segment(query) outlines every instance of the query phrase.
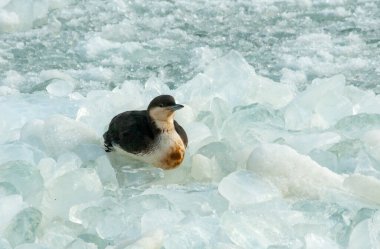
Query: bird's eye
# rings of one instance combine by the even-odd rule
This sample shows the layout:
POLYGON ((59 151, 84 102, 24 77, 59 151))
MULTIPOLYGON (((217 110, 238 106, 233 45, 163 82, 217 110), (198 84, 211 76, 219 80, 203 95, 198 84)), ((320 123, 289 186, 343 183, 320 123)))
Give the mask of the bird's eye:
POLYGON ((164 107, 164 104, 160 104, 159 107, 164 107))

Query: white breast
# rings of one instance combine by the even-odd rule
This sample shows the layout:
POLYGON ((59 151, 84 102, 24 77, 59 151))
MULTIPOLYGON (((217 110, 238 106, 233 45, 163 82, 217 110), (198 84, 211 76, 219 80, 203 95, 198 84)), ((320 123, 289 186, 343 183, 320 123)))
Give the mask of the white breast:
POLYGON ((181 138, 175 130, 171 130, 173 131, 164 132, 160 134, 155 145, 153 147, 148 153, 134 154, 125 151, 119 147, 115 145, 116 152, 128 157, 148 163, 160 168, 166 169, 173 168, 172 166, 164 165, 167 163, 164 163, 166 157, 170 156, 170 153, 177 148, 177 150, 179 149, 182 157, 180 161, 182 161, 184 154, 185 150, 185 146, 181 138))

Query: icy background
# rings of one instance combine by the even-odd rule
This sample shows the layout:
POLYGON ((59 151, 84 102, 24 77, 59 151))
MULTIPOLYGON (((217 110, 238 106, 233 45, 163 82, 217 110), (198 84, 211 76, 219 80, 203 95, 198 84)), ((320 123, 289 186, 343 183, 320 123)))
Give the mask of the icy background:
POLYGON ((204 248, 227 249, 255 248, 358 249, 380 249, 380 0, 209 0, 126 1, 122 0, 0 0, 0 249, 43 249, 204 248), (112 117, 125 110, 145 109, 151 99, 162 93, 171 94, 186 107, 177 113, 177 119, 187 131, 190 141, 185 161, 179 169, 165 172, 148 166, 107 157, 101 146, 101 137, 112 117))

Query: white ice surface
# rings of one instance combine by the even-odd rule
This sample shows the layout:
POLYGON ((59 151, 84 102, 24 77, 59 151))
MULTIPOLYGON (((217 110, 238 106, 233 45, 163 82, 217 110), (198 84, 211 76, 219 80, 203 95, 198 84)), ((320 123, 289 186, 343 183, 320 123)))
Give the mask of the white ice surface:
POLYGON ((380 203, 380 103, 378 77, 378 11, 380 7, 376 1, 229 1, 94 1, 90 5, 84 1, 36 0, 0 0, 0 162, 0 249, 32 249, 217 248, 223 249, 260 248, 351 248, 378 248, 380 239, 379 207, 380 203), (177 170, 165 171, 123 158, 113 158, 103 151, 102 136, 113 116, 126 110, 144 110, 151 99, 160 94, 170 94, 185 107, 176 113, 176 119, 188 133, 189 143, 184 162, 177 170))

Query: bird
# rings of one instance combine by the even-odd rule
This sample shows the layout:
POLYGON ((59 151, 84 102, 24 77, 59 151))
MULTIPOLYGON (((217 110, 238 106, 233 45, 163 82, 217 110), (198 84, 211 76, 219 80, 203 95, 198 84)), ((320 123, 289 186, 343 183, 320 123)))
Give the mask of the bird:
POLYGON ((176 103, 174 97, 170 95, 161 95, 154 98, 149 104, 147 110, 136 110, 123 112, 112 118, 107 131, 103 134, 104 142, 104 148, 106 152, 116 152, 149 164, 156 167, 166 170, 177 168, 181 164, 184 159, 185 153, 188 143, 188 137, 183 127, 174 120, 175 111, 183 108, 184 106, 176 103))

